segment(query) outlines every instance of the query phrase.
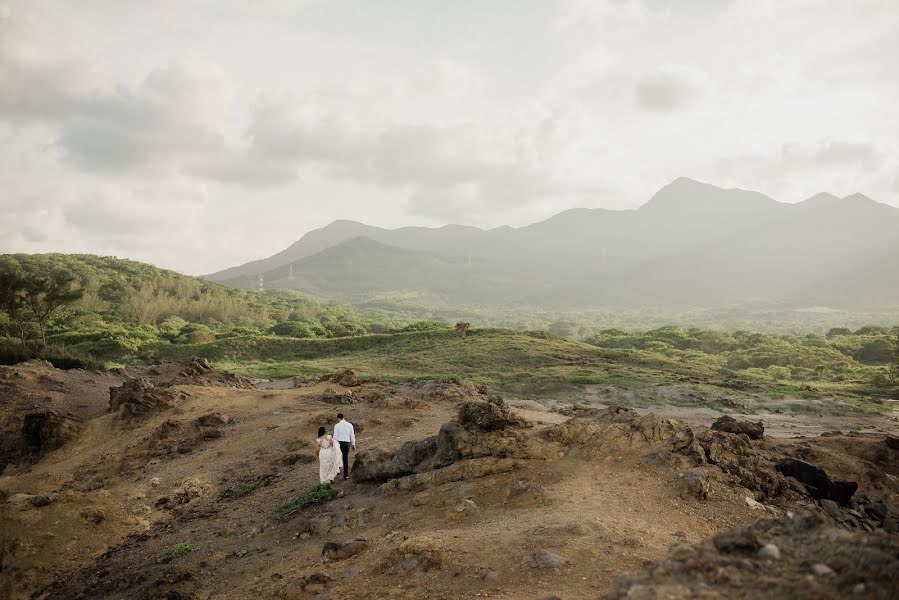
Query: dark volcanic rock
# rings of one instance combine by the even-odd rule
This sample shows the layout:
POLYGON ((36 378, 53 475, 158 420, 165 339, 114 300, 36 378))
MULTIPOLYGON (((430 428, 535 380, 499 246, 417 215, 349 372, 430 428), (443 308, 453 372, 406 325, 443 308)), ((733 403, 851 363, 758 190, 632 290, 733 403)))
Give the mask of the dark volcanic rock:
POLYGON ((154 413, 173 407, 178 399, 178 395, 174 391, 157 387, 145 378, 137 378, 125 382, 122 386, 110 388, 110 398, 109 402, 110 412, 117 412, 121 418, 133 418, 154 413))
POLYGON ((320 401, 330 404, 343 405, 348 405, 357 404, 358 400, 354 394, 350 393, 339 393, 331 389, 329 389, 324 391, 320 399, 320 401))
POLYGON ((826 499, 834 501, 843 506, 847 506, 858 488, 858 484, 855 482, 831 479, 823 469, 801 460, 786 458, 778 462, 776 466, 777 470, 787 476, 795 478, 807 489, 812 498, 821 500, 826 499))
POLYGON ((764 432, 763 422, 759 421, 754 423, 749 421, 735 419, 732 417, 725 415, 719 418, 711 427, 711 429, 735 434, 745 434, 751 439, 762 439, 764 432))
POLYGON ((357 538, 352 540, 341 542, 327 542, 323 547, 321 555, 331 560, 340 560, 348 558, 357 554, 367 548, 367 541, 363 538, 357 538))
POLYGON ((491 397, 487 402, 479 401, 467 401, 460 406, 457 419, 459 424, 466 429, 472 429, 484 432, 489 432, 503 430, 509 428, 523 428, 532 426, 529 422, 515 414, 500 397, 491 397))
POLYGON ((860 598, 890 600, 899 597, 899 536, 841 529, 826 525, 818 516, 807 514, 791 518, 759 519, 740 529, 727 532, 732 538, 723 546, 734 551, 719 549, 719 537, 694 546, 679 546, 666 558, 651 563, 640 572, 624 575, 603 598, 609 600, 671 598, 730 598, 768 600, 778 598, 860 598), (733 545, 734 540, 762 540, 778 548, 780 557, 777 561, 746 551, 755 545, 750 542, 733 545), (817 569, 826 576, 814 577, 815 565, 828 565, 828 570, 817 569))
POLYGON ((48 506, 51 502, 51 500, 48 496, 42 495, 34 495, 29 498, 29 502, 35 507, 39 508, 48 506))
POLYGON ((734 553, 738 552, 753 553, 757 551, 761 546, 760 542, 752 532, 745 530, 729 530, 716 535, 713 539, 714 546, 722 553, 734 553))
POLYGON ((356 481, 383 481, 442 468, 464 459, 490 456, 504 458, 528 453, 527 442, 521 438, 519 428, 532 426, 529 422, 514 414, 501 399, 495 398, 488 402, 477 401, 465 402, 460 406, 457 419, 443 425, 437 435, 420 440, 406 443, 394 452, 378 449, 366 450, 357 454, 351 472, 356 481))
POLYGON ((70 415, 63 415, 51 410, 29 413, 24 416, 21 432, 27 446, 30 451, 40 454, 60 447, 66 442, 77 435, 80 429, 79 421, 70 415))

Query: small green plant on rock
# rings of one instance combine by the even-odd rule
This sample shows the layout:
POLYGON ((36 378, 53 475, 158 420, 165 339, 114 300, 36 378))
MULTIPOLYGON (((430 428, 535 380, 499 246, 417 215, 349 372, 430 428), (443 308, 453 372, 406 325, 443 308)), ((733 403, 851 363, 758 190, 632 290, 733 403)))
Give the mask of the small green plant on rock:
POLYGON ((308 507, 324 503, 333 499, 337 494, 337 490, 329 483, 322 483, 310 487, 306 489, 301 493, 290 499, 287 503, 280 507, 279 511, 285 516, 293 514, 308 507))
POLYGON ((198 548, 196 545, 188 542, 184 542, 180 543, 177 543, 165 549, 161 555, 161 557, 177 558, 190 553, 198 548))
POLYGON ((267 478, 263 478, 254 482, 240 484, 234 487, 231 491, 231 496, 238 498, 250 495, 258 490, 271 484, 271 479, 267 478))

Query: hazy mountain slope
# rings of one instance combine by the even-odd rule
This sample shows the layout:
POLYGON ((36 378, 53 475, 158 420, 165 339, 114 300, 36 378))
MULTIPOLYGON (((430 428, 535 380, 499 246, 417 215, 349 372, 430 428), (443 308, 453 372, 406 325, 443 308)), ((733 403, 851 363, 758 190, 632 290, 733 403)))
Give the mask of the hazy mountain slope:
POLYGON ((465 227, 383 229, 342 221, 311 233, 277 256, 242 267, 243 277, 216 280, 247 289, 255 286, 260 273, 270 286, 300 289, 343 301, 382 291, 412 290, 454 303, 535 304, 557 307, 620 306, 714 306, 751 302, 877 307, 895 305, 899 298, 899 278, 894 275, 899 258, 899 210, 858 194, 844 198, 823 193, 798 204, 783 204, 757 192, 723 189, 682 177, 666 186, 638 210, 573 209, 527 227, 487 230, 465 227), (345 246, 343 237, 361 231, 378 247, 345 246), (341 248, 339 265, 328 251, 295 257, 329 242, 341 248), (294 279, 287 277, 293 261, 294 279))

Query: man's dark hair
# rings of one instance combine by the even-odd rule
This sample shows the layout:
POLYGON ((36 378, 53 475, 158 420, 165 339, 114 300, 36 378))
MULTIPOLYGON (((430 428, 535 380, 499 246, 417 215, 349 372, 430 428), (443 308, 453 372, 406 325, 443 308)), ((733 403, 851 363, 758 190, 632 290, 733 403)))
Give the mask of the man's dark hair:
POLYGON ((324 436, 326 432, 326 428, 322 426, 318 428, 318 437, 320 437, 324 436))
POLYGON ((338 419, 343 419, 344 417, 343 413, 338 413, 337 416, 338 419))

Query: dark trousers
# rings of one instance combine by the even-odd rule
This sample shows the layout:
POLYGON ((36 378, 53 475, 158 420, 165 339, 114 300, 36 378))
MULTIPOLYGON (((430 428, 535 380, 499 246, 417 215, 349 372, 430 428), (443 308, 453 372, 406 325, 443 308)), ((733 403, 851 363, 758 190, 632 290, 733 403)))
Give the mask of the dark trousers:
POLYGON ((340 441, 339 443, 341 451, 343 463, 343 476, 345 480, 349 474, 349 456, 351 447, 351 443, 349 442, 340 441))

